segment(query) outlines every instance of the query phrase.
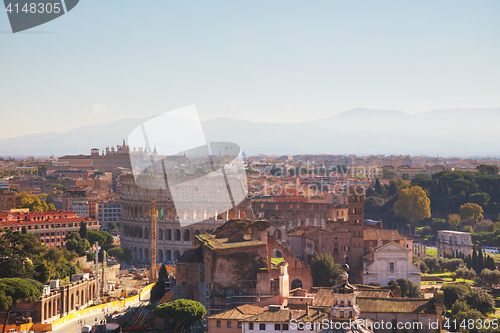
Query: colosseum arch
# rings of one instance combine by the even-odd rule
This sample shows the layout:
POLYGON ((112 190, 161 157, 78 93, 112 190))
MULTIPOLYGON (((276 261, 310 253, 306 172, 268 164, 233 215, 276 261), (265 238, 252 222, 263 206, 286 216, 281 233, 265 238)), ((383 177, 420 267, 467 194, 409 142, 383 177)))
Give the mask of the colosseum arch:
POLYGON ((70 311, 74 310, 74 304, 75 306, 74 299, 74 295, 72 292, 70 299, 70 309, 69 309, 70 311))
POLYGON ((169 208, 167 210, 167 216, 170 220, 171 219, 173 214, 172 215, 172 210, 173 209, 169 208))
POLYGON ((191 237, 190 236, 190 231, 189 229, 185 229, 184 232, 184 239, 182 240, 186 241, 190 241, 191 237))
POLYGON ((161 249, 159 249, 158 252, 157 262, 162 263, 164 262, 163 254, 163 250, 161 249))
POLYGON ((139 247, 138 251, 139 255, 139 259, 138 257, 139 260, 143 260, 143 251, 142 247, 139 247))
POLYGON ((191 214, 190 210, 186 209, 185 211, 184 209, 183 219, 185 220, 189 220, 191 218, 191 214))
POLYGON ((195 219, 196 220, 201 218, 201 211, 199 209, 195 209, 193 213, 193 219, 195 219))
POLYGON ((137 247, 134 247, 133 253, 133 257, 134 259, 138 259, 137 256, 137 247))
POLYGON ((144 229, 144 239, 149 239, 149 229, 150 228, 146 227, 144 229))
POLYGON ((199 235, 200 234, 200 230, 196 229, 194 235, 199 235))
POLYGON ((167 262, 172 260, 171 253, 171 251, 170 250, 166 250, 165 253, 165 261, 167 262))
POLYGON ((161 228, 159 228, 158 233, 158 240, 163 240, 163 229, 161 228))
POLYGON ((204 214, 203 218, 206 219, 210 218, 212 215, 212 213, 210 209, 206 209, 205 211, 204 209, 204 214))
POLYGON ((179 250, 175 250, 174 253, 174 260, 178 260, 178 259, 181 255, 179 250))
POLYGON ((166 240, 172 240, 172 232, 170 228, 166 229, 166 237, 165 235, 166 240))
POLYGON ((149 250, 148 248, 144 248, 144 259, 145 261, 149 261, 149 250))
POLYGON ((229 211, 228 209, 227 216, 228 220, 230 219, 234 219, 235 217, 235 213, 234 209, 230 209, 229 211))
POLYGON ((176 229, 175 232, 175 239, 176 241, 180 241, 181 239, 181 233, 180 229, 176 229))

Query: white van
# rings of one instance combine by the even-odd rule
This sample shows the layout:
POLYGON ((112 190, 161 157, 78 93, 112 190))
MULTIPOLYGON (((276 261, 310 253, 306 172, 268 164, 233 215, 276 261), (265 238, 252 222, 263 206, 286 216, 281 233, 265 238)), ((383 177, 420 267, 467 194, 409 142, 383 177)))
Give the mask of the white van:
POLYGON ((92 326, 88 325, 86 325, 82 327, 81 332, 84 333, 91 333, 92 331, 92 326))

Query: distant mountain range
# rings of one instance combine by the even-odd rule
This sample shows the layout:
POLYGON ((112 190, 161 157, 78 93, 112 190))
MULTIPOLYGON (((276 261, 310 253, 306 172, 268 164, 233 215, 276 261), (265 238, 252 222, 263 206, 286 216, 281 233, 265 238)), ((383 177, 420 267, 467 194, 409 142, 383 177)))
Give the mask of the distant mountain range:
MULTIPOLYGON (((498 146, 500 139, 500 108, 464 109, 445 109, 416 114, 412 114, 391 110, 378 110, 357 108, 325 119, 295 123, 275 123, 255 122, 226 118, 217 118, 202 123, 208 141, 226 141, 238 144, 247 155, 266 154, 284 155, 289 154, 355 154, 359 155, 380 154, 396 154, 456 156, 485 156, 498 157, 500 153, 498 146)), ((92 147, 101 149, 122 143, 133 129, 153 117, 138 119, 125 119, 102 125, 83 126, 63 133, 53 132, 29 135, 0 140, 0 156, 60 156, 68 154, 89 154, 92 147)))

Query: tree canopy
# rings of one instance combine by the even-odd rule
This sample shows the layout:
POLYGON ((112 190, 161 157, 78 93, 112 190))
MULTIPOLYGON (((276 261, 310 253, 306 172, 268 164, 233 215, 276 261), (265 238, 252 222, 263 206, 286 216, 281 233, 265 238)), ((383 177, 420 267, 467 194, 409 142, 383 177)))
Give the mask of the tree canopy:
POLYGON ((400 216, 406 219, 412 226, 416 226, 418 222, 422 220, 431 216, 430 205, 430 201, 425 192, 421 187, 417 186, 413 186, 409 188, 401 189, 398 200, 394 203, 394 211, 396 216, 400 216))
POLYGON ((2 278, 0 281, 0 310, 7 312, 5 318, 2 333, 6 331, 5 330, 10 313, 13 306, 20 302, 31 303, 35 301, 40 298, 41 294, 40 290, 36 286, 32 284, 28 281, 20 278, 2 278))
POLYGON ((323 253, 320 257, 316 252, 311 261, 310 267, 313 280, 313 286, 318 287, 330 287, 336 285, 341 273, 341 266, 335 263, 332 255, 328 253, 323 253))
POLYGON ((171 320, 174 323, 175 327, 174 333, 179 333, 192 321, 196 321, 201 319, 206 315, 206 310, 204 306, 200 303, 196 301, 187 299, 179 299, 174 301, 167 303, 162 304, 153 309, 153 313, 156 317, 163 318, 171 320))
POLYGON ((475 203, 464 203, 460 208, 459 212, 461 219, 465 220, 466 219, 472 219, 476 221, 482 220, 483 218, 483 211, 482 207, 475 203))

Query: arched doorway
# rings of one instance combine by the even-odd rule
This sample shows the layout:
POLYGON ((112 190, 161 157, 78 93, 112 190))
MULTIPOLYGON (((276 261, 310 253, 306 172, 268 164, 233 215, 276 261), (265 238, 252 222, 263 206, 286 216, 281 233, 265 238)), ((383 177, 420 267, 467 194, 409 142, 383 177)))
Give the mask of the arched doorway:
POLYGON ((298 288, 302 288, 302 281, 299 279, 294 279, 291 283, 291 290, 298 288))

